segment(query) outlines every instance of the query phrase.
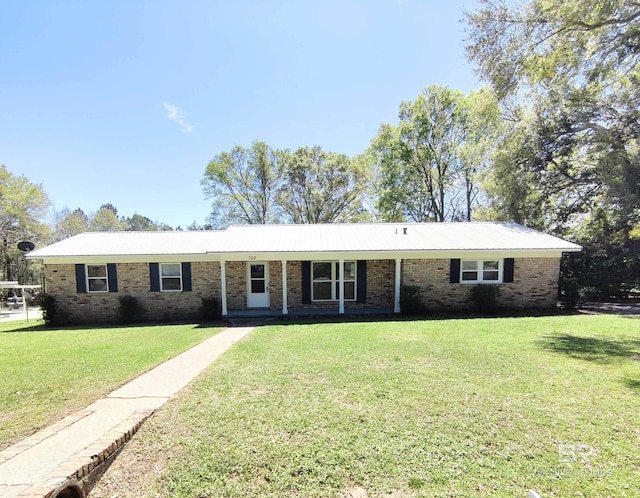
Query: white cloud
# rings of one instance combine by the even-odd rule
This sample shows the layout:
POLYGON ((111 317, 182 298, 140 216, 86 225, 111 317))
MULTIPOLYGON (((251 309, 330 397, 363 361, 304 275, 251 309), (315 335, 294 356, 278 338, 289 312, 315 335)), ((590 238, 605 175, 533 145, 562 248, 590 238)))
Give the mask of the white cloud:
POLYGON ((178 124, 183 132, 188 132, 186 133, 193 132, 194 126, 186 122, 186 116, 184 112, 178 107, 167 102, 164 102, 163 105, 167 112, 167 117, 178 124))

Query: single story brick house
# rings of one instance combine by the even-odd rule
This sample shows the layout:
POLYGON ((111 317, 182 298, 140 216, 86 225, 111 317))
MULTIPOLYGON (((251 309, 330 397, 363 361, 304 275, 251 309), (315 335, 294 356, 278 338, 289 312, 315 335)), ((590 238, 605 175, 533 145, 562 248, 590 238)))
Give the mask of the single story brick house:
POLYGON ((403 285, 420 286, 424 305, 431 310, 459 310, 471 307, 470 290, 474 285, 496 284, 501 287, 500 305, 513 308, 550 308, 556 305, 560 257, 563 252, 581 251, 580 246, 514 223, 387 223, 304 225, 260 225, 232 226, 222 231, 164 232, 114 232, 84 233, 29 253, 27 258, 43 260, 46 292, 56 297, 60 312, 71 322, 107 322, 116 321, 119 295, 135 295, 149 320, 186 319, 196 317, 204 298, 214 297, 220 301, 223 316, 262 314, 281 315, 311 313, 400 312, 400 290, 403 285))

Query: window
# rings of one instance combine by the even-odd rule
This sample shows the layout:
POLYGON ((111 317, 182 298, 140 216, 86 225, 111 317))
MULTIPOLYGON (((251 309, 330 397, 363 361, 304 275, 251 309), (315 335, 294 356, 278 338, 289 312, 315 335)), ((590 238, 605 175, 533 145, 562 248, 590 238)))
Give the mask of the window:
POLYGON ((107 264, 102 264, 100 265, 86 265, 87 285, 87 292, 96 292, 96 293, 109 291, 108 279, 107 264))
POLYGON ((266 288, 265 281, 266 283, 265 270, 265 264, 250 264, 250 281, 251 293, 266 293, 266 288))
POLYGON ((335 280, 335 275, 333 270, 333 266, 331 262, 314 262, 312 273, 313 279, 312 290, 313 288, 312 299, 318 301, 326 301, 335 299, 332 291, 335 280))
MULTIPOLYGON (((355 292, 356 270, 356 262, 344 262, 344 292, 345 294, 344 299, 350 301, 355 300, 356 296, 355 292)), ((339 282, 336 284, 337 298, 339 298, 339 282)), ((338 268, 340 263, 337 263, 338 268)))
POLYGON ((461 263, 461 282, 466 283, 501 283, 502 277, 501 265, 499 260, 463 260, 461 263))
POLYGON ((499 281, 499 261, 483 261, 483 266, 482 281, 499 281))
MULTIPOLYGON (((312 262, 312 301, 334 301, 340 299, 340 290, 339 286, 340 270, 340 266, 339 262, 312 262)), ((356 264, 354 261, 344 262, 344 300, 353 302, 356 298, 356 264)))
POLYGON ((181 263, 160 263, 161 289, 163 291, 182 291, 182 280, 181 263))

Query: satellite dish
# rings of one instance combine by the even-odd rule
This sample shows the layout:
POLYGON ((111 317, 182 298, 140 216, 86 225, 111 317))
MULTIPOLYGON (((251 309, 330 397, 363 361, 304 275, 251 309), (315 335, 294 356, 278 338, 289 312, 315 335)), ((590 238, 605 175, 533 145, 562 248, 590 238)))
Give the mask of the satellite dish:
POLYGON ((22 241, 17 244, 17 246, 20 251, 27 252, 31 251, 35 249, 35 244, 29 241, 22 241))

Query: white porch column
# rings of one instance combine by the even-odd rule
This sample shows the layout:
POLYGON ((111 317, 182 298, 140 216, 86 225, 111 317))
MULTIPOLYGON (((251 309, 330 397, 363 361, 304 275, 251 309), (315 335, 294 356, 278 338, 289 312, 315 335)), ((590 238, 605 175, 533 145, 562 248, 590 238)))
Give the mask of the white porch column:
POLYGON ((222 316, 227 316, 228 312, 227 307, 227 300, 226 277, 226 261, 222 260, 220 261, 221 281, 221 298, 222 316))
POLYGON ((25 314, 26 318, 26 321, 29 322, 28 309, 27 298, 26 300, 25 294, 25 290, 23 287, 22 292, 23 306, 23 310, 25 314))
POLYGON ((344 314, 344 259, 340 259, 339 262, 339 314, 344 314))
POLYGON ((282 315, 288 315, 287 292, 287 261, 283 259, 281 263, 282 265, 282 315))
POLYGON ((401 259, 395 259, 395 285, 394 308, 394 313, 401 313, 400 302, 401 277, 401 259))

